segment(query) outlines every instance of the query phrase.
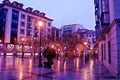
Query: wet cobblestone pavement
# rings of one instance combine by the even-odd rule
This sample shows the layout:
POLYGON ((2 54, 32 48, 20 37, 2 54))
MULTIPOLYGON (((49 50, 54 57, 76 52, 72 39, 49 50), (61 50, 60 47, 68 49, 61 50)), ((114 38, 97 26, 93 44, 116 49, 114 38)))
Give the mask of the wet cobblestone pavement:
MULTIPOLYGON (((53 64, 52 68, 38 67, 38 58, 35 59, 31 57, 27 57, 23 59, 18 57, 7 56, 7 57, 0 56, 0 80, 120 80, 118 79, 117 79, 113 76, 110 73, 98 60, 91 60, 86 63, 84 63, 82 59, 78 58, 65 58, 55 59, 54 62, 54 66, 53 64)), ((44 59, 43 60, 44 62, 44 59)))

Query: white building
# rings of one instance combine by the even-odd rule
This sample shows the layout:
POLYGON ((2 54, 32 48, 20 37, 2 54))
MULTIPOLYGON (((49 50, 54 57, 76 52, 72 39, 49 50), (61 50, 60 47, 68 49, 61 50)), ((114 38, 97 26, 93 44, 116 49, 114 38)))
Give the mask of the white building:
POLYGON ((23 4, 21 3, 19 3, 15 1, 11 3, 9 0, 4 0, 3 3, 0 4, 0 37, 1 41, 5 44, 7 43, 8 44, 14 44, 12 43, 22 44, 23 42, 21 41, 23 37, 25 39, 24 43, 27 44, 31 45, 34 39, 36 39, 36 41, 39 41, 40 39, 40 25, 39 27, 37 21, 42 21, 43 23, 42 27, 41 28, 41 32, 42 30, 41 34, 47 37, 45 37, 46 40, 48 35, 51 36, 52 32, 52 22, 53 20, 45 16, 45 13, 41 12, 37 10, 33 10, 33 8, 29 7, 25 9, 23 9, 23 4))
POLYGON ((69 35, 74 33, 75 32, 79 29, 84 29, 83 25, 77 24, 72 24, 68 25, 65 25, 61 27, 62 33, 62 34, 66 35, 69 34, 69 35))
POLYGON ((92 48, 93 50, 96 40, 96 36, 95 31, 86 29, 79 29, 77 32, 78 37, 79 39, 83 39, 83 43, 84 41, 88 42, 89 48, 92 48))

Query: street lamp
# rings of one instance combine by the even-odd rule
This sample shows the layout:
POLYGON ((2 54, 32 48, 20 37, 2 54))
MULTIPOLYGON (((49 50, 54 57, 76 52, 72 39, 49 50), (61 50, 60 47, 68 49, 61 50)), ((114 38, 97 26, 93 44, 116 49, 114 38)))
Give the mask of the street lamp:
POLYGON ((41 29, 43 26, 43 22, 42 21, 38 21, 38 25, 40 28, 40 41, 39 54, 39 62, 38 67, 42 67, 42 62, 41 49, 41 36, 42 32, 41 34, 41 29))
POLYGON ((26 40, 24 38, 20 39, 22 40, 22 58, 24 58, 23 47, 23 42, 26 40))
POLYGON ((0 40, 0 44, 2 42, 1 38, 0 40))
POLYGON ((35 57, 35 42, 36 38, 34 38, 33 41, 33 47, 34 59, 35 57))
POLYGON ((86 53, 86 47, 88 43, 86 42, 84 42, 84 60, 86 63, 86 55, 87 51, 86 53))
POLYGON ((93 58, 93 48, 92 47, 90 48, 91 52, 91 58, 93 58))
POLYGON ((51 48, 54 48, 56 46, 52 45, 51 44, 51 48))

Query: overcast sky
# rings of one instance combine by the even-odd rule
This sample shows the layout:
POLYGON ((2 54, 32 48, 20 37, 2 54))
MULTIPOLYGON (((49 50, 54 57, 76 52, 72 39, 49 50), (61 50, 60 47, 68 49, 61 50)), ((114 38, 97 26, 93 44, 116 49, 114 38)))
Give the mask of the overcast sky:
MULTIPOLYGON (((94 12, 94 0, 10 0, 10 2, 17 1, 24 4, 24 8, 29 7, 31 7, 40 11, 46 13, 46 16, 54 20, 53 22, 53 26, 58 27, 60 27, 64 25, 77 23, 82 24, 85 28, 89 29, 93 29, 94 30, 95 23, 94 12)), ((1 0, 0 0, 0 4, 1 2, 1 0)))

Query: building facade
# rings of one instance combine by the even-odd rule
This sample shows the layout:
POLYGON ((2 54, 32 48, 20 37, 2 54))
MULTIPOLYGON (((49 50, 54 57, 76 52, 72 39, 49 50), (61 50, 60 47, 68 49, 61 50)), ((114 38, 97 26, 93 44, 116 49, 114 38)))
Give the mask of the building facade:
POLYGON ((82 43, 85 47, 85 42, 87 42, 87 43, 86 47, 87 46, 86 50, 87 48, 87 53, 91 55, 92 56, 96 54, 97 54, 96 49, 95 45, 96 46, 95 42, 96 44, 96 36, 95 31, 86 29, 79 29, 77 32, 78 39, 81 41, 81 45, 82 43))
POLYGON ((61 40, 61 36, 62 38, 61 33, 61 29, 54 27, 52 27, 52 39, 53 41, 57 41, 60 42, 61 40))
POLYGON ((0 5, 0 38, 2 43, 7 44, 22 44, 22 43, 26 44, 27 45, 31 45, 33 42, 38 41, 39 43, 40 39, 40 34, 43 39, 44 36, 44 39, 48 39, 47 35, 48 36, 51 36, 52 34, 52 22, 53 20, 45 16, 45 13, 41 12, 38 10, 33 10, 33 8, 29 7, 25 9, 23 9, 23 6, 25 6, 21 3, 19 3, 15 1, 11 3, 9 0, 4 0, 0 5), (42 26, 41 26, 36 22, 41 21, 42 21, 42 26), (23 43, 22 39, 23 38, 25 39, 23 43))
POLYGON ((120 77, 120 39, 119 41, 120 37, 120 0, 94 0, 95 6, 95 12, 96 24, 95 28, 96 28, 97 41, 99 49, 99 59, 108 69, 111 73, 113 73, 114 76, 119 77, 120 77))
POLYGON ((78 37, 79 39, 83 39, 83 40, 88 42, 89 44, 89 48, 94 48, 94 47, 96 40, 96 36, 95 31, 86 29, 80 29, 77 31, 78 37))
POLYGON ((86 29, 81 25, 79 24, 72 24, 74 25, 70 24, 72 25, 67 25, 63 26, 61 30, 63 31, 61 31, 62 33, 62 41, 68 52, 69 51, 73 51, 73 53, 79 55, 80 52, 82 54, 85 50, 81 47, 84 47, 84 42, 87 42, 87 49, 88 53, 91 53, 92 50, 92 53, 95 45, 96 40, 96 36, 95 31, 86 29))
POLYGON ((83 25, 77 24, 72 24, 68 25, 65 25, 61 27, 62 32, 61 33, 65 35, 63 36, 71 35, 79 29, 84 29, 83 25))

